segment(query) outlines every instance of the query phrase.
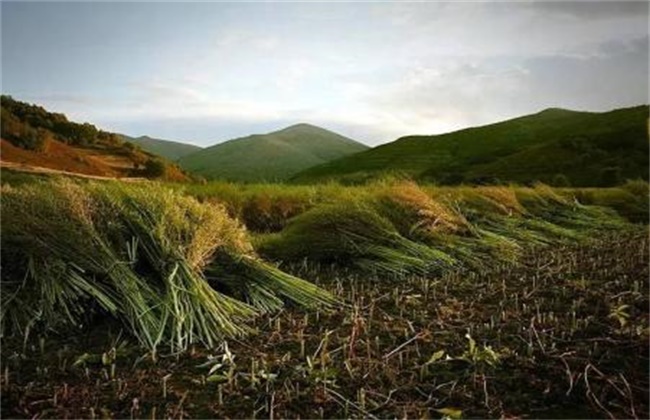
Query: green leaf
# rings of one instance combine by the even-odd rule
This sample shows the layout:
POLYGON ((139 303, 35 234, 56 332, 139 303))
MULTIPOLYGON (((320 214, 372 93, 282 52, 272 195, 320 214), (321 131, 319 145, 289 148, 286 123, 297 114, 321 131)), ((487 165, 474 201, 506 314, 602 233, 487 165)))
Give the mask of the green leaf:
POLYGON ((437 412, 443 415, 443 418, 452 419, 454 420, 463 418, 462 417, 462 410, 456 408, 451 407, 447 407, 440 409, 436 409, 437 412))
POLYGON ((206 382, 214 383, 218 383, 225 382, 228 380, 227 376, 220 374, 216 374, 209 376, 206 378, 206 382))
POLYGON ((85 365, 88 362, 92 362, 94 358, 95 360, 95 355, 90 354, 88 353, 84 353, 76 359, 76 360, 72 365, 72 367, 77 367, 81 365, 85 365))
POLYGON ((436 352, 435 352, 427 362, 426 364, 432 364, 444 358, 445 356, 445 352, 444 350, 440 350, 436 352))

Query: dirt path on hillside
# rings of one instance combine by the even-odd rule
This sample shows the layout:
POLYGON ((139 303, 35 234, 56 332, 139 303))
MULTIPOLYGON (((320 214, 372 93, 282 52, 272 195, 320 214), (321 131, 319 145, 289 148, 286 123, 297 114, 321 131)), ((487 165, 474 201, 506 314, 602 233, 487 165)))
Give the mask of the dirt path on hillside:
POLYGON ((51 175, 58 175, 71 176, 90 179, 103 180, 117 180, 129 182, 138 182, 147 181, 147 178, 135 177, 109 177, 84 174, 36 166, 25 164, 23 163, 11 162, 0 160, 0 168, 4 168, 10 170, 28 173, 51 175))

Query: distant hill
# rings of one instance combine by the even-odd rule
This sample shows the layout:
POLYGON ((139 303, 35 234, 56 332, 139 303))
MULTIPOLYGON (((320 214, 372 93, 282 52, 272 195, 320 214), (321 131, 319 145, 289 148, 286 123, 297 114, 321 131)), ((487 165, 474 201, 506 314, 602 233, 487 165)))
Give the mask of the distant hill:
POLYGON ((133 137, 121 135, 123 139, 137 145, 146 151, 166 158, 175 161, 182 157, 198 151, 202 149, 201 147, 185 143, 159 139, 147 136, 133 137))
POLYGON ((62 172, 100 177, 120 178, 124 177, 137 178, 152 178, 170 181, 185 181, 190 179, 178 166, 163 158, 142 150, 138 146, 123 139, 120 135, 101 130, 89 123, 79 123, 68 120, 64 114, 50 112, 39 106, 16 100, 9 96, 1 95, 1 111, 2 121, 0 139, 0 162, 2 166, 33 171, 48 169, 52 172, 62 172))
POLYGON ((260 135, 253 135, 228 141, 206 148, 180 159, 179 163, 183 168, 210 179, 220 179, 249 182, 260 181, 282 181, 309 167, 366 150, 367 146, 333 132, 307 124, 297 124, 276 132, 260 135))
POLYGON ((370 150, 307 169, 293 177, 293 181, 303 183, 337 180, 346 183, 361 183, 386 174, 401 174, 420 180, 448 184, 473 183, 485 184, 505 182, 528 183, 539 181, 560 186, 607 186, 620 183, 627 179, 648 179, 648 119, 649 107, 645 105, 599 113, 574 111, 556 108, 498 123, 440 135, 408 136, 370 150))

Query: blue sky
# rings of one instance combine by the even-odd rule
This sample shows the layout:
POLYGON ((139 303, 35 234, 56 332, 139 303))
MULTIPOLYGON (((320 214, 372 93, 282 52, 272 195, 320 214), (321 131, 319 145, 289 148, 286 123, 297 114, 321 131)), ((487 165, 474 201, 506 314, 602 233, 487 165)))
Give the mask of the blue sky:
POLYGON ((207 145, 243 135, 272 131, 297 122, 310 122, 373 145, 391 141, 402 135, 438 133, 488 123, 552 107, 592 110, 604 110, 648 102, 648 4, 644 2, 390 3, 316 3, 48 2, 2 2, 2 92, 68 115, 72 119, 91 122, 102 128, 131 135, 145 135, 207 145))

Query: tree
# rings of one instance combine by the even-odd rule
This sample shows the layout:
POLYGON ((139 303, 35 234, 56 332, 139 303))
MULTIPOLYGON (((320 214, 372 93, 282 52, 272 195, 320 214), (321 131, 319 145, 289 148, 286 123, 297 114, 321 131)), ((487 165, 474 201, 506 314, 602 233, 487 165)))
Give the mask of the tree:
POLYGON ((157 177, 161 177, 165 175, 166 170, 166 166, 164 162, 158 159, 150 159, 145 162, 145 166, 144 171, 145 176, 154 178, 157 177))
POLYGON ((133 143, 126 141, 121 145, 121 148, 123 152, 123 154, 130 155, 134 155, 136 151, 140 150, 139 149, 138 146, 133 143))
POLYGON ((2 107, 1 113, 2 115, 2 120, 0 125, 1 131, 1 138, 11 141, 22 136, 23 125, 15 115, 2 107))
POLYGON ((101 143, 108 146, 119 146, 123 143, 121 139, 117 134, 104 131, 100 130, 97 135, 97 140, 101 143))
POLYGON ((2 107, 2 112, 1 137, 18 147, 29 150, 41 151, 45 150, 48 143, 52 136, 50 132, 44 129, 39 128, 35 128, 21 121, 13 113, 2 107))
POLYGON ((44 151, 46 144, 46 134, 45 130, 41 129, 35 129, 27 125, 24 128, 22 137, 18 139, 18 145, 23 148, 30 150, 39 151, 44 151))

